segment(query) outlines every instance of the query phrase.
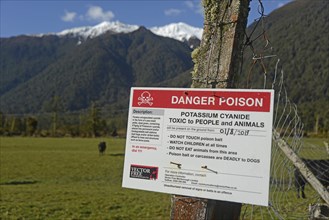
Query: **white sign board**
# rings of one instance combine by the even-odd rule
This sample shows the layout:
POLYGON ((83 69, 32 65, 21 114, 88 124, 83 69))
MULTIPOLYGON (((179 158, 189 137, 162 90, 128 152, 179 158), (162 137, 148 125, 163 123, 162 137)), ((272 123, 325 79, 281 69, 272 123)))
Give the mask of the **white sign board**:
POLYGON ((189 196, 267 206, 268 204, 273 111, 273 90, 201 89, 144 88, 132 88, 130 101, 123 180, 123 187, 189 196))

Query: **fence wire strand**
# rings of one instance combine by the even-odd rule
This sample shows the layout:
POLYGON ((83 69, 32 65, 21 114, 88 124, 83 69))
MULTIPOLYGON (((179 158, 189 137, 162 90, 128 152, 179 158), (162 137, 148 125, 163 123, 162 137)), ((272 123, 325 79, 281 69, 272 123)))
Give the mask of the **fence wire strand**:
MULTIPOLYGON (((246 40, 243 49, 250 48, 253 57, 249 60, 243 60, 243 62, 250 62, 249 68, 246 74, 245 88, 251 88, 274 89, 275 93, 275 102, 273 120, 273 129, 279 133, 281 138, 285 140, 293 151, 301 157, 303 156, 308 158, 319 159, 329 159, 326 148, 303 143, 303 130, 304 126, 299 115, 297 106, 289 100, 289 94, 285 86, 284 71, 281 65, 281 61, 278 55, 273 53, 274 49, 271 43, 266 26, 266 17, 262 0, 258 0, 258 10, 259 16, 248 35, 246 31, 246 40), (270 65, 268 60, 276 61, 274 65, 270 65), (273 77, 269 78, 272 71, 273 77), (261 79, 262 83, 259 83, 261 79)), ((309 204, 314 204, 322 201, 319 195, 310 185, 306 186, 305 192, 307 195, 307 199, 298 199, 295 184, 294 173, 296 169, 291 161, 287 158, 277 144, 273 139, 272 148, 270 185, 269 207, 256 207, 252 205, 244 205, 240 219, 309 219, 309 204)), ((246 71, 241 69, 240 74, 246 71)), ((244 87, 243 84, 238 87, 244 87)), ((324 170, 329 168, 325 166, 324 170)))

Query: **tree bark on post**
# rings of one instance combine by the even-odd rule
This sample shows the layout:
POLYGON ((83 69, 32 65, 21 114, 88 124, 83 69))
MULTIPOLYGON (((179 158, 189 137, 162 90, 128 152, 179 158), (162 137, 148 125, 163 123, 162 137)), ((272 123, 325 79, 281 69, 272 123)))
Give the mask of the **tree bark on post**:
MULTIPOLYGON (((200 47, 193 51, 192 56, 194 63, 194 70, 192 74, 192 88, 233 88, 234 84, 235 76, 239 73, 242 60, 242 52, 245 33, 249 11, 249 6, 250 0, 203 0, 203 5, 205 14, 204 23, 204 29, 200 47)), ((212 220, 218 220, 225 219, 230 220, 239 219, 241 207, 241 203, 236 203, 179 196, 173 196, 172 201, 171 220, 199 220, 203 219, 212 220)))
POLYGON ((243 47, 243 43, 245 35, 250 0, 204 0, 203 2, 205 11, 204 30, 200 47, 193 51, 192 56, 194 63, 194 70, 192 74, 192 78, 193 82, 192 87, 197 88, 230 88, 234 87, 234 78, 239 71, 242 60, 242 55, 241 51, 243 47))

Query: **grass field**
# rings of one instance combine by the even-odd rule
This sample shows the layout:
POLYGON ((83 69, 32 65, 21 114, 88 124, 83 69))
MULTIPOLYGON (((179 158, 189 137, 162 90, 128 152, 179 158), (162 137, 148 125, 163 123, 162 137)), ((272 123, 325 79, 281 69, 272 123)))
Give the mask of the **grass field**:
POLYGON ((170 213, 170 195, 129 189, 125 189, 121 187, 125 139, 98 139, 62 138, 6 138, 0 137, 0 219, 169 219, 170 213), (107 144, 107 150, 104 156, 98 156, 97 144, 102 140, 106 140, 107 144))
MULTIPOLYGON (((170 218, 170 195, 158 193, 121 188, 125 139, 115 139, 111 138, 99 139, 77 138, 38 138, 16 137, 0 137, 0 219, 97 219, 148 220, 165 220, 170 218), (103 140, 107 142, 106 155, 98 156, 97 144, 103 140)), ((274 199, 278 201, 285 201, 285 209, 289 208, 288 213, 295 212, 307 212, 307 201, 297 200, 295 189, 279 193, 274 196, 283 196, 288 199, 274 199)), ((323 139, 308 139, 304 141, 308 145, 323 145, 323 139)), ((307 155, 311 153, 320 155, 313 148, 307 147, 303 154, 307 155)), ((252 219, 262 219, 260 211, 254 210, 252 219)), ((306 194, 311 195, 311 189, 309 185, 306 189, 306 194)))

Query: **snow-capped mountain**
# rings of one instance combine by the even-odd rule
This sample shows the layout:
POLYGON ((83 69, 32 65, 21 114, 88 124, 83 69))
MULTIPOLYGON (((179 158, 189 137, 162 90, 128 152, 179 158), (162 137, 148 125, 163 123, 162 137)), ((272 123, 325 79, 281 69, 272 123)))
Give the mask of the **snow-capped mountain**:
MULTIPOLYGON (((141 26, 135 25, 124 24, 120 22, 117 21, 113 22, 103 22, 95 26, 90 26, 80 27, 64 30, 60 32, 56 33, 50 33, 60 36, 65 36, 80 37, 84 40, 90 38, 94 38, 103 34, 110 31, 114 33, 128 33, 136 30, 141 26)), ((196 38, 201 40, 203 29, 191 26, 181 22, 179 23, 174 23, 161 27, 153 27, 148 29, 154 33, 154 34, 175 39, 181 41, 187 41, 191 38, 196 38)), ((41 34, 37 36, 42 36, 45 34, 41 34)))
POLYGON ((94 38, 103 34, 109 31, 111 31, 115 33, 128 33, 136 30, 140 27, 136 25, 129 25, 121 23, 116 21, 117 22, 103 22, 95 26, 79 27, 71 29, 64 30, 56 34, 56 35, 61 36, 68 36, 66 35, 77 37, 82 37, 83 39, 94 38))
POLYGON ((161 27, 156 27, 150 28, 151 31, 156 34, 161 36, 173 38, 181 41, 185 41, 193 37, 195 37, 201 40, 203 29, 194 27, 181 22, 179 23, 174 23, 161 27))

